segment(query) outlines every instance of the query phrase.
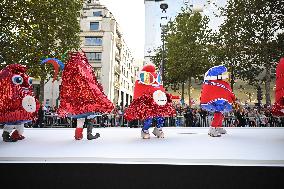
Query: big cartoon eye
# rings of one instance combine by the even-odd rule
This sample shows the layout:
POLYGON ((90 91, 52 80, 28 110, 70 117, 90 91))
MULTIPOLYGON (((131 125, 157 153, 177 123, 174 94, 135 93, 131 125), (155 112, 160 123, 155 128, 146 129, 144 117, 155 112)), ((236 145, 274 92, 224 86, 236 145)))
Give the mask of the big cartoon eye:
POLYGON ((31 87, 32 83, 32 78, 30 77, 29 76, 28 81, 28 82, 31 87))
POLYGON ((17 85, 21 85, 23 82, 23 78, 19 75, 14 75, 12 78, 12 82, 17 85))

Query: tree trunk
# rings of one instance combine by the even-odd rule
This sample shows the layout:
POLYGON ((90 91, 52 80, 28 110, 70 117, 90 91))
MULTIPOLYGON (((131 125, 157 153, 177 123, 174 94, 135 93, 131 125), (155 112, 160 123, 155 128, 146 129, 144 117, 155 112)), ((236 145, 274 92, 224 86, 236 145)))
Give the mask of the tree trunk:
POLYGON ((232 91, 233 91, 234 84, 235 80, 234 82, 235 79, 234 70, 234 65, 232 65, 231 70, 231 79, 230 83, 232 91))
POLYGON ((40 94, 39 98, 40 104, 41 102, 44 106, 44 87, 45 83, 43 79, 41 79, 40 84, 40 94))
POLYGON ((184 91, 185 93, 184 86, 185 88, 184 84, 186 83, 182 82, 182 92, 181 97, 183 104, 185 102, 184 97, 184 91))
POLYGON ((189 103, 189 107, 191 107, 191 77, 189 77, 188 80, 188 93, 189 103))
POLYGON ((270 91, 271 75, 271 68, 270 64, 266 64, 266 68, 265 83, 265 91, 266 101, 266 105, 271 105, 270 91))

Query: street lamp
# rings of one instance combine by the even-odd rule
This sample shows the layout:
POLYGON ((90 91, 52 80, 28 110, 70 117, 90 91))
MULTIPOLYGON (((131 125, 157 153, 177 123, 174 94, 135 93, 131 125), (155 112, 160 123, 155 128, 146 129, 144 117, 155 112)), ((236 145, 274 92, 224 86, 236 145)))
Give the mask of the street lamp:
MULTIPOLYGON (((161 69, 162 81, 165 81, 164 67, 165 65, 165 28, 167 24, 166 19, 167 21, 167 15, 166 17, 165 15, 161 17, 161 21, 165 21, 163 22, 161 22, 160 27, 161 27, 162 41, 162 56, 161 69), (166 20, 163 20, 164 19, 166 20)), ((166 3, 161 3, 160 6, 161 10, 162 8, 162 13, 164 13, 165 14, 168 7, 168 4, 166 3)))

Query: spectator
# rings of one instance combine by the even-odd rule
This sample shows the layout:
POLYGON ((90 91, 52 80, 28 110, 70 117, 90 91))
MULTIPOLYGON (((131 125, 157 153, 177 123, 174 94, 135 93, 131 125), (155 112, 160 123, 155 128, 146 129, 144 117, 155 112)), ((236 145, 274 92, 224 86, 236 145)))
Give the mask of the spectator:
POLYGON ((188 106, 185 110, 184 114, 185 120, 185 126, 187 127, 191 127, 193 123, 193 114, 190 108, 188 106))
POLYGON ((32 126, 34 127, 38 127, 42 128, 44 125, 44 109, 43 111, 44 107, 43 105, 40 105, 40 107, 38 111, 38 117, 34 125, 32 126))

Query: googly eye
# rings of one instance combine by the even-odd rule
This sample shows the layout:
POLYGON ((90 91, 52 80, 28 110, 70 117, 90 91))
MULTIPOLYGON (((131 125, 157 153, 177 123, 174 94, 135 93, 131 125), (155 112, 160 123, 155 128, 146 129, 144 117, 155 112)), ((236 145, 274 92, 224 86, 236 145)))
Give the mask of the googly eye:
POLYGON ((17 85, 21 85, 23 82, 23 78, 19 75, 14 75, 12 78, 12 82, 17 85))
POLYGON ((29 85, 32 85, 32 78, 30 77, 29 76, 28 81, 29 85))

